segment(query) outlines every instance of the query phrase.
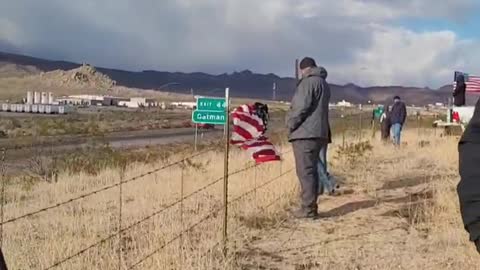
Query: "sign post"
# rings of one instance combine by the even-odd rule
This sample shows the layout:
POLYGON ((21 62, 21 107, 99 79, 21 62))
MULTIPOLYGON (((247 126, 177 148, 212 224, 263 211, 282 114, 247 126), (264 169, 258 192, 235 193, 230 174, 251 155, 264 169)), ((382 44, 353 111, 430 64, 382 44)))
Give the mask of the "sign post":
POLYGON ((195 128, 194 143, 194 149, 195 153, 197 151, 198 135, 198 125, 199 124, 195 123, 195 128))
POLYGON ((223 253, 226 258, 227 254, 227 247, 228 217, 228 181, 229 147, 230 143, 229 142, 229 107, 230 103, 229 96, 229 88, 225 88, 225 99, 226 103, 224 111, 226 117, 226 121, 224 127, 225 150, 224 151, 224 193, 224 206, 223 229, 223 253))
MULTIPOLYGON (((228 219, 228 178, 229 174, 228 170, 229 162, 229 148, 230 144, 229 137, 230 130, 229 121, 230 100, 229 95, 229 88, 225 88, 225 98, 199 97, 197 99, 197 107, 192 114, 192 120, 198 127, 198 124, 205 124, 224 125, 224 166, 223 201, 223 226, 222 231, 223 253, 226 257, 227 253, 228 219)), ((198 136, 196 128, 195 139, 198 136)))

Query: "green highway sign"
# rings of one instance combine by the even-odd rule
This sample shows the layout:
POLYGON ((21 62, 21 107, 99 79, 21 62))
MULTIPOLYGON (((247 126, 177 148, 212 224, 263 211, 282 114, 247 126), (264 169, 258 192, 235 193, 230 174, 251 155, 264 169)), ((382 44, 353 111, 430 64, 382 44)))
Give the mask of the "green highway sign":
POLYGON ((208 124, 225 125, 226 119, 225 111, 212 111, 194 110, 192 116, 192 121, 195 123, 208 124))
POLYGON ((200 111, 220 112, 224 112, 225 110, 226 105, 225 98, 213 98, 199 97, 197 100, 197 110, 200 111))

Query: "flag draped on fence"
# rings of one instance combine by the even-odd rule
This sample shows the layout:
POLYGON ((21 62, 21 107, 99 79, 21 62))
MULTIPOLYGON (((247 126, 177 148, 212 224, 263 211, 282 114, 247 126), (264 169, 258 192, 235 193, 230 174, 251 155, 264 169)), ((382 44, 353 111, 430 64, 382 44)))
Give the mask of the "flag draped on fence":
POLYGON ((464 75, 466 86, 466 92, 480 92, 480 76, 472 75, 465 73, 456 71, 454 76, 454 80, 453 84, 454 90, 456 87, 456 79, 458 75, 464 75))
POLYGON ((248 105, 246 104, 236 108, 232 113, 233 129, 231 139, 231 144, 236 145, 247 151, 257 163, 261 163, 271 161, 277 161, 281 159, 275 147, 268 139, 264 134, 266 130, 266 126, 267 122, 265 116, 265 112, 260 112, 255 105, 248 105))

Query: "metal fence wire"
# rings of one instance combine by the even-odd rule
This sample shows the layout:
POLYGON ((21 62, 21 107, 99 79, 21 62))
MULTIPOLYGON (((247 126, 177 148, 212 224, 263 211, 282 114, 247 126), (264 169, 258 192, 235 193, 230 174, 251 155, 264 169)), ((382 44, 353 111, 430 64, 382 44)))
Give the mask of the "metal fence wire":
MULTIPOLYGON (((225 179, 225 175, 211 181, 188 194, 184 194, 184 171, 182 164, 188 163, 192 159, 206 154, 212 151, 212 148, 187 157, 133 177, 125 179, 125 173, 126 167, 122 167, 120 171, 119 180, 112 184, 96 189, 57 203, 5 220, 4 219, 5 191, 4 163, 6 151, 1 152, 0 160, 2 160, 2 165, 0 171, 2 178, 1 188, 0 231, 0 248, 2 247, 3 241, 3 233, 4 225, 14 223, 78 201, 87 199, 93 196, 118 187, 118 202, 117 225, 114 232, 87 246, 71 254, 56 261, 43 269, 54 269, 61 266, 70 261, 83 255, 89 251, 117 238, 118 244, 116 248, 118 269, 133 269, 137 268, 152 257, 177 241, 182 239, 185 235, 217 215, 228 207, 245 199, 252 195, 256 197, 257 191, 266 187, 278 181, 293 171, 294 167, 286 170, 283 165, 283 160, 280 162, 278 175, 269 179, 261 184, 257 184, 257 179, 253 188, 229 200, 226 206, 218 207, 206 214, 201 219, 187 227, 183 226, 184 213, 183 206, 184 201, 197 195, 211 188, 225 179), (124 225, 123 215, 124 185, 138 180, 143 179, 147 176, 155 174, 155 179, 157 179, 157 173, 166 169, 171 168, 179 164, 182 169, 181 176, 181 185, 180 198, 164 206, 128 225, 124 225), (122 249, 122 237, 127 232, 177 206, 181 207, 180 220, 182 224, 180 232, 164 243, 130 265, 125 267, 124 252, 122 249)), ((233 176, 254 169, 255 171, 255 178, 257 178, 257 168, 263 165, 253 164, 228 173, 228 176, 233 176)), ((262 207, 259 211, 267 211, 265 210, 277 202, 286 194, 282 194, 273 201, 269 203, 268 206, 262 207)), ((292 151, 287 151, 280 155, 284 156, 292 151)), ((184 241, 180 241, 181 247, 184 241)), ((210 252, 214 247, 209 249, 210 252)))

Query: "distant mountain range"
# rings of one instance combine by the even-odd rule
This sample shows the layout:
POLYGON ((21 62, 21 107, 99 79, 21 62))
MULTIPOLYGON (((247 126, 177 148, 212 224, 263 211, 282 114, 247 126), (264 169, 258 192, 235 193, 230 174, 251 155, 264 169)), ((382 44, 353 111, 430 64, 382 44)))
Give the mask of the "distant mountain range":
MULTIPOLYGON (((275 100, 290 100, 293 94, 296 82, 294 78, 280 77, 274 74, 257 74, 248 70, 228 74, 212 75, 199 72, 195 73, 165 72, 150 70, 136 72, 97 67, 97 70, 113 79, 117 85, 142 89, 155 89, 161 91, 181 93, 191 93, 192 88, 194 94, 200 94, 220 95, 225 87, 230 87, 232 96, 265 99, 274 99, 273 85, 276 85, 275 100)), ((331 84, 332 102, 344 100, 356 103, 366 103, 370 101, 377 103, 390 102, 394 95, 400 95, 408 104, 423 105, 439 102, 445 103, 451 95, 452 89, 451 84, 437 89, 397 86, 367 87, 361 87, 354 84, 341 85, 331 84)), ((29 72, 45 72, 57 70, 69 70, 77 68, 82 64, 63 61, 54 61, 27 56, 0 52, 0 74, 4 65, 15 65, 19 69, 22 76, 29 72)), ((9 71, 10 76, 13 71, 9 71)))

